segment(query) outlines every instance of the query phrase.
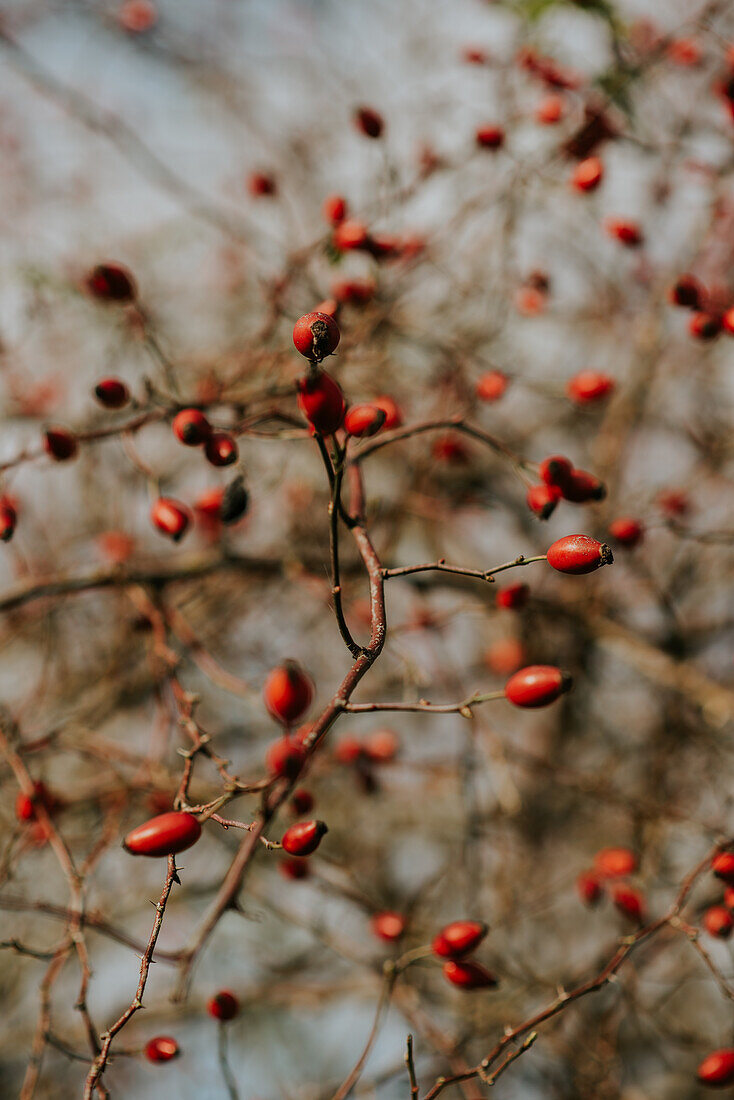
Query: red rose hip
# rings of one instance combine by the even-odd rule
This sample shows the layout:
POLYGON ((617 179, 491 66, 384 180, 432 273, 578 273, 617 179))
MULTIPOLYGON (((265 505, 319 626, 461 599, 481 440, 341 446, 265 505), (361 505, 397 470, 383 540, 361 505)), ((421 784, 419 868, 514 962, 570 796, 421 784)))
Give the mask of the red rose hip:
POLYGON ((100 404, 107 408, 119 409, 128 403, 130 399, 130 395, 128 387, 122 380, 115 378, 105 378, 96 384, 94 391, 95 397, 100 404))
POLYGON ((160 497, 154 504, 151 510, 151 520, 156 528, 176 542, 182 539, 191 521, 191 516, 187 508, 171 498, 160 497))
POLYGON ((541 484, 530 488, 527 494, 526 499, 528 506, 540 519, 544 520, 548 519, 555 509, 562 496, 560 489, 554 485, 541 484))
POLYGON ((334 379, 323 370, 312 376, 305 376, 298 381, 298 403, 301 411, 315 430, 325 435, 331 435, 340 427, 344 418, 345 404, 343 393, 334 379))
POLYGON ((697 1071, 698 1080, 701 1084, 722 1087, 734 1084, 734 1048, 726 1048, 711 1052, 700 1064, 697 1071))
POLYGON ((632 874, 637 868, 637 857, 630 849, 622 847, 606 847, 597 852, 594 858, 594 866, 597 873, 601 876, 609 878, 622 877, 632 874))
POLYGON ((272 716, 287 725, 297 721, 309 707, 313 697, 313 681, 297 662, 288 660, 272 670, 266 680, 263 693, 266 706, 272 716))
POLYGON ((49 456, 56 461, 66 461, 74 458, 78 451, 78 440, 72 432, 62 427, 54 427, 46 430, 44 434, 44 449, 49 456))
POLYGON ((590 573, 605 565, 613 564, 613 555, 610 547, 589 536, 582 534, 576 534, 563 537, 551 545, 547 552, 548 563, 559 572, 571 575, 582 575, 590 573))
POLYGON ((281 842, 282 848, 290 855, 300 857, 309 856, 318 848, 323 837, 328 831, 328 826, 322 821, 312 820, 290 826, 283 835, 281 842))
POLYGON ((226 467, 236 462, 239 454, 237 442, 229 433, 221 431, 214 431, 207 439, 204 446, 205 457, 214 467, 226 467))
POLYGON ((459 920, 450 923, 443 928, 434 938, 431 945, 434 954, 442 958, 457 959, 474 951, 485 937, 488 931, 487 923, 473 920, 459 920))
POLYGON ((405 931, 406 925, 406 918, 397 912, 389 911, 383 911, 373 915, 370 921, 371 931, 376 937, 386 942, 395 942, 401 938, 405 931))
POLYGON ((236 996, 228 990, 222 990, 215 994, 209 1001, 207 1005, 207 1010, 210 1015, 221 1022, 226 1022, 235 1018, 239 1010, 239 1002, 236 996))
POLYGON ((469 961, 459 961, 449 960, 442 967, 444 976, 449 982, 465 990, 471 990, 496 987, 498 983, 497 977, 480 964, 469 961))
POLYGON ((609 534, 611 538, 621 546, 630 549, 638 545, 642 540, 644 533, 644 528, 640 522, 630 517, 621 517, 611 522, 609 528, 609 534))
POLYGON ((188 849, 199 839, 202 829, 200 822, 192 813, 172 811, 156 816, 133 830, 125 837, 123 846, 130 854, 157 857, 173 855, 188 849))
POLYGON ((724 906, 712 906, 705 911, 703 918, 703 926, 708 933, 715 937, 723 939, 728 939, 734 928, 734 921, 728 909, 724 906))
POLYGON ((526 708, 536 708, 548 705, 556 700, 562 694, 570 690, 573 682, 570 674, 554 666, 542 665, 532 665, 521 669, 510 677, 505 686, 505 697, 515 705, 526 708))
POLYGON ((308 359, 318 362, 335 351, 340 341, 340 331, 335 319, 326 313, 312 312, 300 317, 293 328, 293 342, 298 351, 308 359))
POLYGON ((359 438, 372 436, 378 433, 385 424, 387 416, 384 410, 375 405, 369 404, 361 404, 352 407, 348 410, 344 419, 344 427, 349 434, 359 438))
POLYGON ((204 444, 211 434, 211 427, 205 415, 201 410, 194 408, 180 410, 176 415, 172 423, 172 427, 174 434, 180 442, 187 446, 198 446, 204 444))
POLYGON ((148 1060, 154 1063, 160 1063, 169 1061, 177 1056, 181 1052, 178 1044, 174 1038, 167 1036, 156 1036, 147 1043, 145 1049, 145 1055, 148 1060))

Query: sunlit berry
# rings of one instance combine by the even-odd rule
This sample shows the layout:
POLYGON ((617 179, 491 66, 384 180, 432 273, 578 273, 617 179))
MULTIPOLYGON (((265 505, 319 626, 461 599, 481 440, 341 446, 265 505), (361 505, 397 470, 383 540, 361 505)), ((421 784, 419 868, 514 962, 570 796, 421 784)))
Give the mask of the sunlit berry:
POLYGON ((505 686, 505 697, 515 705, 524 708, 536 708, 548 705, 570 690, 573 682, 570 674, 555 666, 543 665, 531 665, 519 670, 510 677, 505 686))

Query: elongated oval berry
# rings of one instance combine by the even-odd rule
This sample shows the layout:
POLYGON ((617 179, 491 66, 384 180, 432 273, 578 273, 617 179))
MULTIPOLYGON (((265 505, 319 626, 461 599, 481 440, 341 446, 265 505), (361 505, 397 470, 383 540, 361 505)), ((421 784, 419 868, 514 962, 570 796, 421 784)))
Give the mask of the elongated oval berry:
POLYGON ((450 960, 444 964, 442 969, 444 977, 453 984, 465 990, 472 990, 484 988, 495 988, 498 984, 498 980, 495 975, 480 964, 469 961, 458 961, 450 960))
POLYGON ((517 610, 522 609, 526 604, 531 590, 527 584, 518 583, 514 583, 499 589, 496 594, 495 601, 498 608, 517 610))
POLYGON ((579 404, 587 404, 603 400, 613 392, 615 385, 614 379, 602 372, 591 370, 583 370, 567 381, 566 391, 570 399, 579 404))
POLYGON ((348 209, 346 200, 343 196, 336 194, 332 194, 327 196, 322 205, 322 215, 325 221, 334 227, 346 219, 348 209))
POLYGON ((541 479, 546 485, 561 488, 571 476, 573 472, 573 466, 569 459, 561 455, 553 455, 544 459, 539 466, 539 472, 541 479))
POLYGON ((528 506, 540 519, 544 520, 548 519, 555 509, 561 498, 561 492, 558 486, 544 484, 530 487, 526 499, 528 506))
POLYGON ((15 805, 16 818, 22 822, 33 821, 37 819, 36 807, 42 806, 50 815, 56 807, 56 800, 44 782, 39 780, 33 783, 33 790, 30 794, 22 791, 17 795, 15 805))
POLYGON ((368 106, 360 106, 355 110, 353 118, 356 127, 363 135, 373 139, 377 139, 382 135, 384 128, 384 120, 380 113, 368 106))
POLYGON ((219 517, 224 524, 230 525, 238 521, 247 511, 249 503, 249 496, 241 475, 227 485, 222 495, 219 510, 219 517))
POLYGON ((115 378, 105 378, 96 384, 94 391, 95 396, 99 403, 105 407, 114 409, 121 408, 129 402, 130 398, 130 394, 128 386, 122 380, 115 378))
POLYGON ((207 1005, 207 1010, 210 1015, 221 1022, 226 1022, 232 1020, 237 1014, 239 1010, 239 1002, 236 996, 228 990, 222 990, 215 994, 209 1001, 207 1005))
POLYGON ((630 517, 620 517, 609 524, 609 535, 613 539, 621 546, 627 548, 633 548, 641 542, 644 534, 644 528, 640 522, 630 517))
POLYGON ((130 854, 158 857, 179 853, 189 848, 199 839, 202 829, 200 822, 192 813, 172 811, 154 817, 131 831, 125 838, 123 846, 130 854))
POLYGON ((386 414, 384 410, 372 404, 361 404, 352 407, 348 410, 344 419, 344 427, 349 434, 359 438, 375 436, 385 424, 386 414))
POLYGON ((715 875, 730 885, 734 885, 734 851, 725 851, 717 854, 712 861, 712 870, 715 875))
POLYGON ((734 1083, 734 1048, 725 1048, 710 1053, 700 1064, 697 1071, 698 1079, 701 1084, 723 1087, 734 1083))
POLYGON ((323 836, 329 831, 327 826, 323 821, 312 820, 291 825, 284 833, 281 842, 282 848, 290 855, 300 857, 311 855, 318 848, 323 836))
POLYGON ((591 156, 577 163, 572 175, 571 182, 573 187, 582 192, 591 192, 597 189, 603 178, 604 168, 602 161, 597 156, 591 156))
POLYGON ((391 911, 382 911, 371 916, 370 925, 372 933, 378 938, 386 942, 395 942, 401 938, 405 931, 407 920, 402 914, 391 911))
POLYGON ((271 744, 267 750, 265 760, 268 770, 274 775, 295 778, 301 770, 306 754, 303 746, 292 737, 284 736, 271 744))
POLYGON ((17 515, 14 505, 6 498, 0 498, 0 540, 7 542, 11 539, 14 533, 17 522, 17 515))
POLYGON ((147 1043, 145 1049, 145 1055, 148 1060, 154 1063, 159 1063, 166 1062, 176 1057, 181 1052, 178 1044, 174 1038, 167 1036, 156 1036, 147 1043))
POLYGON ((637 857, 630 849, 623 847, 606 847, 597 852, 594 858, 594 868, 598 874, 607 878, 622 877, 632 874, 637 868, 637 857))
POLYGON ((487 934, 488 928, 486 923, 474 920, 459 920, 446 924, 434 938, 431 945, 434 954, 442 958, 457 959, 469 954, 477 948, 487 934))
POLYGON ((501 638, 489 646, 484 655, 484 663, 495 673, 507 675, 521 667, 526 659, 525 651, 521 642, 515 638, 501 638))
POLYGON ((215 467, 226 467, 237 461, 239 455, 237 442, 229 433, 222 431, 213 431, 205 443, 204 448, 205 458, 215 467))
POLYGON ((121 264, 112 262, 96 265, 86 278, 86 288, 91 295, 100 300, 119 303, 133 301, 137 294, 135 282, 131 272, 121 264))
POLYGON ((299 788, 293 791, 289 802, 289 806, 292 813, 297 816, 308 813, 314 808, 314 798, 311 792, 304 788, 299 788))
POLYGON ((270 672, 266 680, 263 692, 266 706, 272 716, 288 726, 299 719, 308 708, 312 700, 314 688, 312 680, 296 661, 286 660, 270 672))
POLYGON ((643 234, 641 229, 637 223, 627 220, 610 217, 605 220, 604 224, 604 228, 607 235, 617 240, 627 247, 633 248, 640 246, 643 242, 643 234))
POLYGON ((605 565, 613 564, 613 555, 610 547, 589 536, 582 534, 575 534, 565 536, 553 543, 547 552, 548 563, 559 572, 571 575, 582 575, 590 573, 605 565))
POLYGON ((295 324, 293 331, 293 342, 298 351, 307 358, 313 361, 318 362, 335 351, 340 341, 340 330, 334 318, 324 313, 319 313, 314 311, 300 317, 295 324))
POLYGON ((475 136, 475 140, 478 147, 486 149, 496 150, 503 145, 505 138, 505 133, 502 127, 494 125, 487 125, 477 129, 475 136))
POLYGON ((44 434, 44 448, 47 454, 56 461, 66 461, 74 458, 78 451, 78 440, 72 432, 62 427, 54 427, 46 430, 44 434))
POLYGON ((726 907, 722 906, 712 906, 707 909, 703 917, 703 926, 709 934, 718 938, 727 939, 731 934, 734 927, 734 920, 726 907))
POLYGON ((596 501, 603 500, 606 495, 606 488, 602 481, 594 475, 583 470, 573 469, 570 475, 563 483, 561 490, 563 498, 574 503, 585 503, 589 501, 596 501))
POLYGON ((387 395, 382 395, 371 400, 371 404, 385 411, 386 417, 384 428, 388 430, 402 426, 403 418, 401 410, 393 398, 387 395))
POLYGON ((154 503, 151 510, 151 520, 156 528, 176 542, 182 539, 191 521, 191 514, 185 506, 170 498, 160 497, 154 503))
POLYGON ((532 665, 521 669, 510 677, 505 686, 505 697, 515 705, 527 708, 535 708, 549 705, 572 687, 572 679, 570 674, 554 666, 542 665, 532 665))
POLYGON ((646 908, 645 901, 640 891, 624 883, 619 883, 612 889, 612 901, 619 912, 628 919, 639 924, 644 922, 646 914, 646 908))
POLYGON ((508 377, 500 371, 494 370, 485 373, 477 380, 475 391, 478 398, 483 401, 488 402, 493 402, 499 400, 504 394, 508 385, 508 377))
POLYGON ((323 370, 314 375, 302 377, 298 382, 298 403, 302 412, 315 430, 325 435, 331 435, 340 427, 344 418, 345 408, 344 396, 337 382, 323 370))
POLYGON ((593 871, 587 871, 580 873, 576 880, 576 888, 580 898, 585 905, 592 907, 596 905, 601 899, 604 893, 604 889, 598 875, 593 871))
POLYGON ((201 410, 194 408, 187 408, 178 412, 172 421, 172 429, 178 440, 187 446, 198 446, 204 444, 211 434, 211 427, 207 418, 201 410))

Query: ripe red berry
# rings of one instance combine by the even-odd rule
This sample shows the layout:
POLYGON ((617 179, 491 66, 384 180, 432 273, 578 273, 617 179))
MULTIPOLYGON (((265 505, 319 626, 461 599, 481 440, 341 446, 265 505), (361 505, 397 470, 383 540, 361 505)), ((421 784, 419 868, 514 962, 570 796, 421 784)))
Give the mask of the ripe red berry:
POLYGON ((57 801, 43 781, 35 781, 33 785, 33 793, 29 794, 22 791, 17 795, 15 805, 16 818, 23 823, 37 820, 36 806, 42 806, 49 815, 56 807, 57 801))
POLYGON ((734 886, 734 851, 725 851, 717 854, 712 861, 712 870, 715 876, 723 880, 729 885, 734 886))
POLYGON ((668 295, 671 303, 685 308, 700 309, 704 291, 700 283, 692 274, 682 274, 676 281, 670 289, 668 295))
POLYGON ((331 194, 325 199, 322 206, 322 215, 325 221, 334 227, 344 221, 347 215, 348 209, 346 200, 340 195, 336 194, 331 194))
POLYGON ((729 938, 734 927, 734 920, 726 907, 722 906, 713 906, 707 909, 703 917, 703 925, 706 931, 711 935, 720 938, 725 939, 729 938))
POLYGON ((661 510, 672 518, 676 518, 684 516, 690 511, 690 500, 685 490, 671 489, 660 491, 657 496, 657 503, 661 510))
POLYGON ((702 56, 702 50, 700 45, 695 39, 685 38, 671 40, 667 47, 667 54, 670 60, 675 64, 685 67, 689 67, 697 65, 700 61, 702 56))
POLYGON ((450 960, 443 964, 442 971, 445 978, 453 984, 466 990, 471 990, 496 987, 498 983, 497 977, 480 964, 469 961, 458 961, 450 960))
POLYGON ((247 185, 249 193, 254 197, 271 197, 277 194, 277 186, 275 178, 270 174, 262 172, 254 172, 248 178, 247 185))
POLYGON ((236 996, 229 991, 223 990, 215 994, 209 1001, 207 1005, 207 1010, 210 1015, 221 1022, 226 1022, 231 1020, 238 1014, 239 1008, 239 1002, 236 996))
POLYGON ((596 156, 591 156, 577 163, 571 178, 572 186, 581 192, 590 192, 595 190, 603 180, 604 168, 602 161, 596 156))
POLYGON ((622 847, 606 847, 597 852, 594 858, 594 867, 598 875, 608 878, 622 877, 632 874, 637 868, 637 857, 630 849, 622 847))
POLYGON ((581 575, 590 573, 605 565, 613 564, 613 555, 610 547, 589 536, 582 534, 575 534, 565 536, 553 543, 547 552, 548 563, 557 571, 572 575, 581 575))
POLYGON ((211 427, 205 415, 201 410, 194 408, 187 408, 178 412, 172 421, 172 429, 178 440, 187 446, 199 446, 206 442, 211 432, 211 427))
POLYGON ((323 836, 329 831, 327 826, 323 821, 312 820, 291 825, 284 833, 281 842, 282 848, 290 855, 300 857, 309 856, 318 848, 323 836))
POLYGON ((398 737, 393 731, 386 729, 371 732, 364 740, 362 747, 362 755, 374 764, 383 764, 388 763, 395 759, 399 750, 400 744, 398 737))
POLYGON ((494 150, 499 148, 503 145, 505 138, 505 133, 502 127, 498 126, 488 125, 477 129, 475 136, 476 144, 481 148, 494 150))
POLYGON ((552 125, 560 121, 563 117, 565 113, 565 102, 561 96, 555 95, 547 95, 538 105, 535 112, 535 117, 538 122, 545 125, 552 125))
POLYGON ((473 920, 458 920, 445 925, 434 938, 431 946, 435 955, 443 958, 458 959, 474 951, 486 936, 489 928, 486 923, 473 920))
POLYGON ((299 719, 309 707, 313 697, 314 688, 312 680, 296 661, 286 660, 270 672, 266 680, 263 691, 264 699, 267 709, 273 717, 287 725, 291 724, 299 719))
POLYGON ((166 1062, 176 1057, 180 1052, 178 1044, 174 1038, 167 1036, 158 1036, 153 1038, 146 1044, 145 1051, 145 1055, 148 1060, 155 1063, 166 1062))
POLYGON ((348 410, 344 419, 344 427, 349 434, 360 438, 373 436, 384 426, 387 417, 384 410, 372 404, 361 404, 352 407, 348 410))
POLYGON ((149 0, 125 0, 114 16, 119 24, 126 31, 132 34, 141 34, 151 29, 158 22, 158 15, 155 5, 149 0))
POLYGON ((387 395, 382 395, 372 400, 371 404, 385 411, 386 417, 384 428, 388 430, 402 426, 403 421, 402 412, 393 398, 387 395))
POLYGON ((552 455, 543 460, 540 464, 539 469, 540 476, 543 482, 547 485, 561 488, 564 484, 571 476, 573 472, 572 462, 563 456, 559 455, 552 455))
POLYGON ((278 776, 286 776, 291 779, 296 777, 300 771, 305 759, 305 751, 302 745, 291 737, 285 735, 271 744, 266 753, 265 761, 269 772, 278 776))
POLYGON ((115 302, 128 302, 134 300, 137 294, 137 290, 133 276, 123 265, 112 262, 96 265, 86 278, 86 287, 89 293, 100 300, 115 302))
POLYGON ((6 498, 0 498, 0 540, 7 542, 11 539, 14 533, 17 522, 17 515, 16 510, 12 503, 6 498))
POLYGON ((626 246, 632 248, 640 246, 643 242, 643 236, 642 231, 638 224, 634 222, 622 219, 612 217, 606 219, 604 223, 604 228, 608 236, 610 236, 626 246))
POLYGON ((624 883, 615 885, 612 891, 612 901, 619 912, 628 919, 639 924, 644 921, 646 914, 646 908, 644 899, 640 891, 624 883))
POLYGON ((336 746, 334 750, 334 757, 337 762, 344 765, 350 765, 354 763, 363 756, 363 747, 361 742, 354 736, 349 735, 342 738, 336 746))
POLYGON ((476 393, 478 398, 483 401, 492 402, 499 400, 506 391, 508 384, 508 379, 506 375, 499 371, 494 370, 485 373, 478 380, 476 384, 476 393))
POLYGON ((289 857, 281 860, 278 866, 279 872, 286 878, 297 880, 301 880, 306 878, 311 874, 311 869, 307 858, 289 857))
POLYGON ((573 469, 561 488, 562 498, 575 503, 585 503, 589 501, 599 501, 604 499, 606 495, 606 487, 596 476, 583 470, 573 469))
POLYGON ((734 1084, 734 1049, 729 1048, 715 1051, 708 1055, 700 1064, 697 1071, 698 1080, 702 1084, 722 1087, 734 1084))
POLYGON ((688 325, 690 335, 697 339, 705 341, 711 340, 717 337, 721 331, 722 327, 722 317, 705 312, 696 312, 691 315, 688 325))
POLYGON ((124 382, 116 378, 105 378, 96 384, 94 391, 96 397, 100 404, 105 407, 115 409, 120 408, 127 404, 130 399, 130 395, 128 387, 124 382))
POLYGON ((375 291, 375 283, 370 280, 343 280, 332 283, 332 295, 338 304, 364 305, 374 297, 375 291))
POLYGON ((151 519, 153 523, 161 532, 169 537, 175 542, 181 541, 191 521, 191 514, 185 506, 170 498, 160 497, 154 503, 151 510, 151 519))
POLYGON ((199 839, 202 829, 200 822, 192 813, 172 811, 157 816, 132 830, 125 838, 123 846, 130 854, 157 857, 180 853, 189 848, 199 839))
POLYGON ((78 451, 78 442, 76 437, 73 433, 62 427, 48 428, 44 435, 44 448, 47 454, 56 461, 66 461, 74 458, 78 451))
POLYGON ((626 548, 632 548, 638 545, 642 540, 644 533, 644 528, 640 522, 630 517, 621 517, 611 522, 609 528, 609 535, 613 539, 620 545, 626 548))
POLYGON ((289 804, 291 810, 296 816, 308 813, 314 808, 314 798, 310 791, 304 788, 298 788, 292 792, 289 804))
POLYGON ((345 402, 343 394, 337 382, 323 370, 312 376, 305 376, 297 381, 299 407, 314 429, 324 435, 331 435, 341 426, 345 412, 345 402))
POLYGON ((350 219, 342 222, 336 226, 332 239, 334 247, 342 252, 367 248, 370 243, 368 227, 361 221, 350 219))
POLYGON ((583 872, 577 877, 576 884, 577 891, 583 903, 591 907, 597 904, 601 899, 604 893, 604 889, 597 874, 592 871, 583 872))
POLYGON ((734 306, 725 311, 722 317, 722 329, 729 335, 734 335, 734 306))
POLYGON ((488 668, 498 674, 507 675, 521 667, 526 659, 525 651, 520 641, 514 638, 502 638, 490 645, 484 655, 484 660, 488 668))
POLYGON ((498 608, 517 610, 523 608, 526 604, 531 590, 527 584, 519 583, 514 583, 499 589, 496 594, 495 601, 498 608))
POLYGON ((723 901, 724 905, 730 910, 734 910, 734 886, 727 886, 724 892, 723 901))
POLYGON ((569 398, 578 404, 587 404, 605 399, 612 393, 615 387, 614 379, 604 373, 591 370, 585 370, 580 372, 568 381, 566 391, 569 398))
POLYGON ((530 487, 527 494, 526 500, 529 507, 540 519, 544 520, 548 519, 555 509, 561 498, 561 491, 557 486, 543 484, 530 487))
POLYGON ((311 312, 300 317, 295 324, 293 331, 293 341, 295 346, 300 353, 312 361, 318 362, 335 351, 340 341, 340 330, 333 317, 323 313, 311 312))
POLYGON ((467 64, 480 65, 488 64, 489 56, 485 50, 479 47, 473 46, 467 46, 462 49, 460 55, 462 60, 467 64))
POLYGON ((388 942, 395 942, 401 938, 405 931, 406 925, 406 918, 397 912, 389 911, 382 911, 371 916, 370 925, 372 933, 378 938, 388 942))
POLYGON ((545 706, 555 701, 562 694, 570 690, 573 682, 570 674, 554 666, 544 665, 529 665, 513 674, 508 680, 505 686, 505 697, 515 705, 527 708, 535 708, 545 706))
POLYGON ((354 122, 357 129, 365 136, 375 139, 379 138, 382 134, 384 129, 384 121, 381 115, 371 107, 361 106, 354 111, 354 122))
POLYGON ((204 448, 205 458, 215 467, 226 467, 236 462, 239 454, 237 442, 229 433, 222 431, 213 431, 206 441, 204 448))

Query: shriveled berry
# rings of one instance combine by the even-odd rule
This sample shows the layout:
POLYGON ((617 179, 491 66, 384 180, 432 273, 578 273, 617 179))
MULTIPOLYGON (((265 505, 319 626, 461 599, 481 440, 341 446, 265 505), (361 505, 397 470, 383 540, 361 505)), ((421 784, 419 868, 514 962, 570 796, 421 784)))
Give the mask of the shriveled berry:
POLYGON ((189 848, 199 839, 202 829, 200 822, 192 813, 172 811, 157 816, 134 829, 125 838, 123 846, 130 854, 152 857, 159 857, 179 853, 189 848))
POLYGON ((335 351, 340 341, 340 330, 333 317, 323 313, 313 311, 300 317, 295 324, 293 331, 293 342, 298 351, 308 359, 318 362, 335 351))
POLYGON ((122 380, 115 378, 106 378, 101 380, 96 385, 94 390, 95 396, 99 403, 105 407, 116 409, 124 406, 130 401, 130 394, 128 386, 122 380))
POLYGON ((216 1019, 223 1022, 230 1021, 238 1014, 239 1008, 239 1002, 236 996, 229 991, 223 990, 215 994, 209 1001, 207 1005, 207 1010, 210 1015, 216 1019))
POLYGON ((239 454, 237 442, 229 433, 222 431, 213 431, 205 443, 204 450, 206 459, 215 467, 226 467, 236 462, 239 454))
POLYGON ((549 705, 572 687, 572 679, 570 674, 554 666, 544 665, 529 665, 513 674, 508 680, 505 686, 505 697, 515 705, 526 708, 535 708, 549 705))
POLYGON ((444 977, 453 984, 465 990, 472 990, 484 988, 495 988, 498 984, 498 980, 495 975, 480 964, 469 961, 458 961, 450 960, 444 964, 442 969, 444 977))
POLYGON ((178 1044, 174 1038, 167 1036, 158 1036, 153 1038, 146 1044, 145 1051, 145 1055, 148 1060, 154 1063, 160 1063, 169 1061, 176 1057, 180 1052, 178 1044))
POLYGON ((272 716, 288 726, 299 719, 309 707, 313 697, 314 687, 311 678, 297 662, 287 659, 269 673, 264 686, 263 693, 266 706, 272 716))
POLYGON ((376 937, 386 942, 395 942, 403 936, 406 926, 406 919, 402 914, 391 911, 383 911, 373 915, 370 920, 371 931, 376 937))
POLYGON ((78 452, 78 440, 72 432, 62 427, 54 427, 46 430, 44 434, 44 448, 47 454, 56 461, 66 461, 74 458, 78 452))
POLYGON ((627 548, 632 548, 638 545, 642 541, 644 534, 644 529, 641 523, 631 517, 621 517, 611 522, 609 528, 609 534, 611 538, 621 546, 627 548))
POLYGON ((310 855, 318 848, 323 837, 328 831, 328 826, 322 821, 312 820, 295 824, 289 827, 283 835, 281 842, 282 849, 292 856, 302 857, 310 855))
POLYGON ((349 434, 359 438, 374 436, 383 427, 386 421, 386 414, 384 410, 372 404, 362 404, 350 407, 344 419, 344 427, 349 434))
POLYGON ((431 946, 434 954, 442 958, 459 959, 475 950, 487 935, 488 927, 486 923, 474 920, 459 920, 446 924, 434 938, 431 946))
POLYGON ((522 609, 526 604, 531 590, 527 584, 519 583, 513 583, 497 590, 495 601, 498 608, 517 610, 522 609))
POLYGON ((700 1084, 722 1087, 734 1084, 734 1048, 724 1048, 711 1053, 698 1065, 697 1076, 700 1084))
POLYGON ((587 535, 581 534, 566 535, 553 543, 547 552, 548 563, 559 572, 571 575, 581 575, 590 573, 605 565, 613 564, 613 555, 610 547, 587 535))
POLYGON ((171 498, 160 497, 154 503, 151 510, 151 520, 156 528, 175 542, 181 541, 189 526, 191 521, 191 514, 185 506, 171 498))
POLYGON ((608 878, 623 877, 634 873, 637 868, 637 857, 630 849, 622 847, 606 847, 597 852, 594 858, 594 866, 597 873, 601 876, 608 878))

